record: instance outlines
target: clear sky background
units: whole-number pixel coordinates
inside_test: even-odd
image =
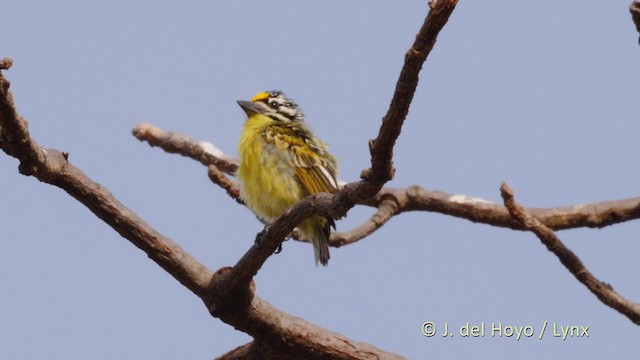
[[[138,142],[129,131],[142,121],[212,143],[233,156],[245,116],[236,103],[266,89],[282,89],[302,106],[312,127],[340,160],[341,180],[352,182],[369,163],[367,140],[375,136],[392,94],[405,55],[427,12],[427,1],[203,1],[184,3],[149,1],[7,1],[1,11],[0,57],[13,57],[15,66],[4,74],[11,81],[19,112],[30,122],[30,131],[41,145],[70,153],[70,160],[163,234],[171,238],[211,269],[233,265],[250,246],[262,224],[208,180],[204,166]],[[508,181],[522,205],[537,207],[561,206],[640,196],[640,171],[638,167],[640,47],[628,10],[629,1],[461,1],[423,68],[415,98],[395,151],[396,176],[389,187],[420,186],[500,202],[499,184]],[[528,359],[555,358],[637,358],[639,328],[591,295],[532,234],[491,227],[433,213],[408,213],[395,218],[377,233],[355,245],[333,250],[329,268],[315,268],[310,245],[288,241],[282,253],[271,257],[256,278],[258,295],[282,310],[349,337],[413,358],[498,357]],[[105,359],[210,359],[252,339],[209,315],[201,301],[64,191],[18,174],[18,161],[3,154],[0,160],[0,359],[68,358]],[[557,233],[594,274],[632,300],[640,300],[640,221],[598,230],[584,229]],[[420,327],[426,320],[457,329],[466,322],[534,327],[537,335],[544,322],[589,327],[589,337],[560,340],[547,331],[545,338],[425,338]],[[355,208],[337,229],[349,230],[372,213],[371,208]]]

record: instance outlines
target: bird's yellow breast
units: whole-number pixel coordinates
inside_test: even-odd
[[[264,115],[254,114],[246,120],[238,147],[240,162],[238,176],[241,182],[241,192],[243,200],[256,214],[265,220],[269,220],[279,215],[303,197],[303,192],[295,177],[295,169],[281,149],[277,149],[273,144],[267,143],[264,137],[264,131],[268,126],[273,124],[273,120]]]

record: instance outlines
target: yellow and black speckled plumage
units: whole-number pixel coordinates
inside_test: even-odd
[[[338,189],[337,180],[337,161],[327,150],[327,145],[315,137],[305,123],[303,114],[296,104],[278,91],[258,93],[251,101],[242,101],[238,102],[248,115],[238,146],[240,164],[238,175],[241,181],[241,191],[244,201],[257,215],[266,220],[270,220],[280,215],[289,207],[308,195],[320,192],[335,193]],[[314,246],[316,263],[327,265],[329,258],[328,239],[333,220],[314,215],[302,222],[298,227]]]

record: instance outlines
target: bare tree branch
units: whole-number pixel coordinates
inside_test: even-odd
[[[367,180],[378,189],[365,198],[372,196],[377,192],[382,185],[394,177],[394,170],[392,162],[393,148],[401,130],[402,125],[406,117],[418,83],[420,71],[424,62],[435,44],[438,34],[447,22],[457,3],[457,0],[442,0],[429,2],[431,9],[415,39],[414,43],[405,55],[405,61],[396,85],[395,91],[388,112],[384,117],[377,138],[369,142],[371,157],[371,169],[365,170],[362,175],[363,179]]]
[[[173,242],[157,233],[101,187],[71,165],[61,153],[53,150],[48,153],[42,149],[29,137],[26,122],[16,114],[6,80],[2,85],[8,102],[0,104],[0,111],[9,112],[9,120],[0,121],[4,140],[7,134],[19,134],[19,141],[3,141],[3,148],[9,154],[21,160],[21,171],[64,189],[88,207],[99,217],[147,253],[155,261],[204,300],[213,315],[230,324],[267,343],[274,349],[280,348],[286,352],[296,351],[322,358],[359,358],[368,357],[397,358],[397,355],[385,353],[367,344],[358,343],[278,311],[255,296],[249,285],[253,276],[296,224],[314,213],[340,217],[358,202],[375,195],[390,177],[390,172],[380,174],[390,167],[392,150],[380,145],[372,149],[372,171],[368,179],[345,186],[337,196],[319,194],[305,199],[294,206],[261,233],[256,243],[231,270],[219,270],[215,276]],[[397,90],[388,115],[384,118],[378,140],[382,145],[393,147],[417,84],[417,74],[433,44],[436,36],[455,7],[456,1],[441,0],[428,15],[413,47],[406,56],[404,69],[397,84]],[[201,147],[189,148],[188,155],[206,163],[218,160],[220,154],[214,154],[215,158],[208,158],[212,151],[206,151]],[[167,136],[170,140],[163,148],[178,151],[183,149],[188,142],[178,136]],[[142,126],[133,134],[143,139],[151,128]],[[214,165],[228,172],[236,171],[222,162]],[[220,180],[219,174],[213,170],[214,178]]]
[[[191,138],[186,135],[174,132],[168,132],[161,129],[150,124],[144,123],[136,126],[131,132],[138,140],[146,142],[152,147],[158,147],[168,153],[175,153],[195,160],[206,166],[214,165],[224,173],[234,176],[239,165],[237,160],[226,154],[211,143],[203,141],[199,142]]]
[[[528,230],[532,231],[549,250],[555,254],[563,265],[604,304],[616,310],[627,317],[636,324],[640,325],[640,304],[633,303],[623,297],[613,290],[612,286],[599,280],[587,269],[579,258],[570,249],[566,247],[553,231],[528,213],[515,201],[513,192],[507,184],[503,183],[500,189],[504,203],[512,217]]]
[[[302,200],[272,222],[257,236],[256,242],[234,267],[228,277],[228,288],[238,290],[245,288],[269,256],[278,248],[286,236],[304,219],[315,214],[337,218],[343,217],[349,209],[364,200],[373,197],[392,176],[392,166],[391,162],[392,150],[406,116],[418,82],[418,73],[436,41],[437,36],[457,4],[457,0],[440,0],[432,6],[412,46],[405,56],[405,62],[400,74],[389,110],[383,119],[378,137],[370,143],[372,167],[363,172],[362,181],[346,184],[336,195],[320,194],[312,195]]]
[[[166,132],[149,124],[141,124],[132,129],[132,133],[138,140],[145,141],[152,147],[157,146],[170,153],[176,153],[196,160],[206,166],[213,165],[225,172],[229,174],[234,174],[237,169],[238,165],[236,161],[226,156],[222,151],[218,149],[212,144],[205,142],[196,142],[187,136],[182,134],[171,132]]]
[[[6,70],[10,69],[13,64],[13,60],[10,58],[2,58],[4,59],[0,60],[0,70]]]
[[[523,226],[513,219],[503,205],[490,202],[479,198],[458,194],[452,194],[435,190],[428,190],[416,184],[407,188],[383,188],[372,198],[366,199],[359,204],[379,208],[384,200],[391,199],[395,202],[397,207],[392,216],[411,211],[428,211],[456,217],[483,224],[517,230],[526,230]],[[640,197],[560,207],[542,208],[527,208],[526,211],[553,230],[564,230],[584,227],[593,228],[600,228],[640,218]],[[219,173],[224,170],[209,170],[209,177],[226,191],[234,200],[238,201],[239,189],[233,181]],[[363,229],[355,229],[345,233],[331,233],[330,245],[337,247],[346,245],[361,239],[354,235]],[[163,149],[168,140],[163,137],[173,134],[145,124],[144,126],[153,129],[147,132],[148,137],[140,140],[153,142]],[[234,176],[238,161],[221,152],[221,158],[210,157],[211,164],[223,161],[227,163],[224,173]],[[190,148],[204,143],[190,140],[184,145]],[[188,150],[178,149],[175,152],[191,157]],[[369,227],[373,218],[360,225]],[[294,239],[305,240],[294,232]],[[215,145],[206,143],[208,147],[217,149]]]
[[[150,146],[156,146],[170,153],[175,153],[198,161],[208,166],[208,175],[212,182],[224,189],[229,196],[240,204],[245,205],[240,196],[239,185],[226,175],[234,176],[238,166],[238,161],[230,156],[225,154],[214,145],[203,141],[198,142],[185,135],[173,132],[167,132],[149,124],[140,124],[134,128],[132,132],[137,139],[148,142]],[[330,245],[336,247],[343,246],[357,241],[369,235],[386,223],[391,217],[397,213],[397,206],[394,206],[394,210],[390,211],[392,204],[383,201],[371,205],[379,208],[373,216],[358,227],[348,232],[331,232]],[[290,235],[293,239],[303,242],[309,242],[299,231],[293,230]],[[223,170],[218,168],[217,164],[223,164]],[[205,149],[215,149],[214,151]]]
[[[515,202],[511,189],[504,183],[501,189],[505,207],[470,197],[427,190],[418,186],[401,189],[381,188],[394,175],[393,150],[418,84],[418,75],[439,34],[455,7],[457,0],[430,1],[431,8],[412,46],[408,51],[387,114],[383,117],[377,138],[370,141],[371,167],[362,172],[362,181],[346,184],[336,195],[316,194],[300,201],[271,223],[256,237],[256,242],[233,268],[224,268],[213,273],[171,240],[157,232],[121,203],[99,184],[93,181],[68,161],[68,154],[52,149],[43,149],[29,134],[27,122],[17,113],[7,79],[0,72],[0,149],[21,161],[19,168],[21,173],[62,188],[136,246],[204,301],[211,314],[254,337],[254,341],[225,354],[222,358],[252,357],[267,354],[272,357],[287,358],[301,354],[306,358],[362,359],[367,358],[398,359],[398,355],[387,353],[368,344],[357,342],[280,311],[255,295],[255,286],[252,279],[266,260],[300,221],[314,214],[341,218],[357,203],[377,207],[376,213],[357,228],[345,233],[337,233],[332,236],[331,245],[338,247],[357,241],[376,231],[394,216],[406,211],[432,211],[459,217],[480,223],[534,232],[570,272],[604,303],[622,313],[635,323],[640,325],[640,306],[627,300],[591,274],[577,256],[562,244],[552,231],[578,227],[601,227],[638,218],[640,214],[640,198],[629,199],[563,208],[525,210]],[[235,174],[238,164],[210,143],[196,141],[176,133],[167,133],[148,124],[141,124],[132,131],[135,137],[167,151],[192,158],[208,167],[208,174],[212,181],[227,191],[228,195],[242,204],[237,184],[227,176]],[[634,22],[640,32],[640,3],[634,2],[630,8]],[[7,58],[0,61],[0,70],[11,68],[12,60]]]
[[[241,205],[245,205],[244,201],[240,198],[240,189],[237,183],[236,183],[225,175],[225,173],[219,169],[216,165],[208,165],[208,175],[211,180],[226,191],[229,196]]]
[[[19,170],[23,174],[28,175],[39,170],[35,167],[41,163],[45,167],[47,159],[45,150],[40,148],[36,142],[30,139],[29,135],[27,122],[19,116],[15,109],[13,97],[9,90],[10,83],[4,77],[0,77],[0,91],[3,96],[0,99],[0,111],[4,116],[4,121],[0,122],[0,147],[6,153],[11,156],[22,159]],[[0,68],[5,69],[9,69],[12,65],[12,59],[5,58],[1,61]]]
[[[251,345],[260,347],[260,354],[272,356],[265,356],[261,358],[273,358],[281,359],[291,358],[290,354],[305,354],[304,359],[404,359],[400,356],[380,350],[369,344],[355,341],[338,334],[309,323],[303,319],[281,312],[265,301],[254,297],[249,305],[242,311],[230,312],[222,311],[220,319],[230,324],[240,324],[239,329],[261,340]]]
[[[256,346],[255,342],[251,342],[240,346],[234,349],[229,351],[222,355],[216,358],[216,360],[245,360],[260,359],[259,355],[256,350]]]
[[[92,180],[67,160],[68,155],[57,150],[41,148],[29,135],[27,122],[19,116],[15,108],[8,82],[0,71],[0,149],[19,160],[22,173],[65,190],[121,235],[143,251],[155,262],[204,301],[211,313],[225,322],[253,336],[263,346],[260,351],[270,351],[279,358],[286,358],[295,355],[310,358],[355,359],[370,357],[375,358],[400,359],[400,356],[380,350],[371,345],[355,341],[324,329],[278,310],[254,295],[254,290],[251,286],[242,293],[218,286],[229,268],[224,268],[214,273],[201,264],[174,242],[159,233],[121,203],[105,188]],[[6,59],[0,62],[0,67],[11,62]]]
[[[357,227],[347,232],[336,232],[331,234],[330,241],[330,246],[339,247],[351,244],[360,240],[370,235],[376,231],[389,221],[394,216],[397,214],[399,209],[395,201],[388,199],[382,201],[379,205],[377,211],[372,216]]]
[[[438,191],[429,191],[419,186],[412,186],[406,189],[407,203],[400,202],[401,211],[431,211],[467,219],[473,222],[519,230],[525,230],[522,225],[513,220],[504,206],[481,199],[462,195],[450,194]],[[582,204],[565,207],[543,208],[531,208],[526,210],[549,227],[556,230],[572,229],[582,227],[599,228],[623,222],[640,218],[640,197],[587,204]],[[396,189],[395,192],[401,192],[396,196],[402,199],[405,194],[403,189]]]
[[[3,135],[0,141],[0,148],[20,161],[19,169],[22,174],[33,176],[39,180],[61,188],[82,203],[98,217],[143,251],[154,261],[195,294],[202,297],[213,273],[188,254],[177,244],[159,233],[121,203],[106,189],[92,180],[67,160],[68,155],[53,149],[43,149],[29,135],[27,122],[16,111],[8,82],[0,72],[0,125]]]
[[[632,2],[629,9],[632,16],[632,20],[634,23],[638,32],[640,33],[640,3],[639,1],[636,1]]]

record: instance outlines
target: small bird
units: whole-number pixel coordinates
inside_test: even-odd
[[[245,122],[238,146],[238,152],[240,163],[237,175],[241,182],[241,196],[250,209],[264,220],[270,221],[280,215],[291,206],[309,195],[321,192],[334,193],[338,190],[337,175],[337,161],[328,151],[328,146],[314,135],[305,122],[303,113],[296,103],[287,97],[280,91],[265,91],[257,94],[249,101],[238,100],[238,103],[248,116]],[[298,224],[298,228],[314,247],[315,263],[326,266],[330,257],[328,240],[331,226],[335,228],[334,219],[315,215]]]

